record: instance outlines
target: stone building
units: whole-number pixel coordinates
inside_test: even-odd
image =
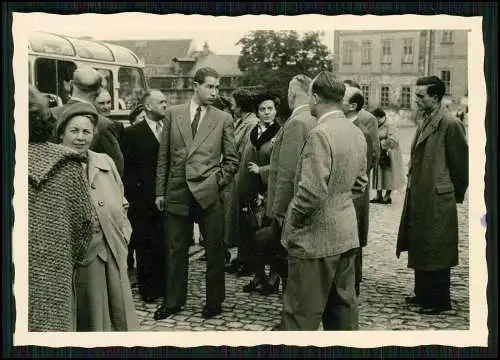
[[[342,79],[352,79],[359,83],[365,96],[365,100],[369,109],[379,106],[390,109],[409,111],[415,110],[415,85],[418,78],[423,76],[436,75],[442,79],[447,86],[445,102],[452,107],[457,107],[467,96],[467,30],[385,30],[383,31],[335,31],[335,39],[336,71]]]
[[[197,50],[192,39],[186,39],[168,40],[141,40],[107,41],[129,48],[145,62],[145,74],[148,80],[149,87],[160,89],[167,96],[169,103],[174,104],[185,102],[192,95],[192,79],[199,68],[207,66],[214,68],[220,75],[220,93],[227,96],[237,87],[242,74],[238,67],[238,61],[239,55],[222,55],[216,54],[210,50],[209,45],[205,43],[202,50]]]

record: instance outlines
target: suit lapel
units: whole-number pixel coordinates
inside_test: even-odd
[[[147,121],[143,121],[139,124],[141,127],[141,129],[145,137],[153,139],[158,143],[159,141],[151,129]]]
[[[415,148],[416,148],[427,139],[430,135],[436,131],[441,120],[443,116],[443,112],[442,107],[441,109],[437,111],[429,123],[424,129],[416,141],[416,143]]]
[[[177,125],[180,131],[186,146],[186,148],[190,149],[192,145],[193,141],[192,132],[190,124],[190,120],[189,103],[187,103],[174,118]]]
[[[190,148],[190,154],[196,150],[206,138],[210,133],[217,123],[218,119],[214,116],[212,116],[212,110],[210,106],[207,109],[207,110],[203,119],[201,119],[201,123],[196,134],[192,144]],[[191,133],[191,129],[189,125],[189,130]]]

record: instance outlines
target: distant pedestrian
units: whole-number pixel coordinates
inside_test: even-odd
[[[378,119],[378,136],[381,155],[373,173],[373,188],[378,191],[376,197],[370,201],[371,203],[388,204],[392,204],[391,192],[402,188],[405,182],[403,165],[402,154],[397,133],[397,126],[392,119],[388,118],[382,109],[378,108],[371,113]],[[385,189],[385,194],[382,193]]]

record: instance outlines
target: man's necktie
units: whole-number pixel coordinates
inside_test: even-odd
[[[162,127],[162,123],[161,121],[157,121],[156,126],[156,134],[159,141],[161,137]]]
[[[197,106],[199,107],[196,110],[196,111],[193,122],[191,123],[192,133],[193,138],[195,137],[200,119],[201,111],[201,106]]]

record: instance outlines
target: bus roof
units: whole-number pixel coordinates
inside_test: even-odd
[[[143,66],[142,61],[130,50],[122,46],[106,43],[92,39],[77,38],[45,32],[35,32],[29,35],[29,50],[38,53],[42,53],[50,55],[58,55],[66,57],[70,57],[109,63],[115,63],[138,66]]]

